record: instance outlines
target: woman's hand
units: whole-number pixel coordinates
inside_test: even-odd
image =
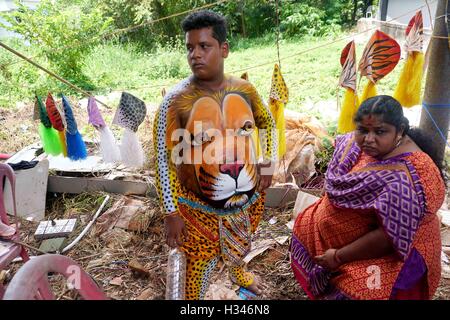
[[[327,249],[324,254],[315,257],[314,260],[317,264],[329,270],[330,271],[334,271],[338,269],[342,264],[337,256],[337,253],[338,249]]]
[[[183,220],[178,214],[171,214],[165,218],[165,223],[166,243],[172,248],[179,247],[177,246],[182,246],[184,237],[184,241],[188,241],[188,233]]]

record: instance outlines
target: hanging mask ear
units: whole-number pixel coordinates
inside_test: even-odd
[[[62,147],[58,135],[57,131],[53,128],[47,113],[46,109],[43,104],[39,96],[36,95],[36,102],[38,106],[40,118],[39,131],[40,136],[43,147],[45,153],[53,155],[59,155],[62,151]]]
[[[105,122],[103,118],[97,105],[94,97],[90,96],[88,100],[87,108],[89,119],[89,123],[94,126],[97,130],[99,134],[100,138],[100,151],[104,162],[111,163],[116,163],[120,161],[120,151],[115,138],[112,132]]]
[[[277,64],[275,64],[273,73],[270,93],[269,106],[270,110],[275,121],[276,126],[278,133],[278,154],[279,158],[283,157],[286,151],[285,121],[284,114],[284,106],[288,101],[288,89]]]
[[[144,121],[146,114],[146,107],[144,102],[138,98],[126,92],[123,92],[121,98],[120,102],[112,123],[120,126],[124,128],[127,128],[134,132],[137,132],[139,125]]]
[[[246,72],[244,72],[241,76],[240,78],[246,80],[247,82],[249,78],[248,77],[248,73]]]
[[[357,85],[356,58],[355,45],[354,41],[350,41],[342,51],[340,61],[342,69],[339,81],[339,85],[345,89],[344,97],[342,103],[338,123],[338,133],[345,133],[355,130],[355,124],[353,119],[359,105],[359,100],[356,93]]]
[[[124,92],[123,91],[119,105],[114,118],[113,123],[125,128],[122,137],[120,147],[119,146],[122,163],[128,166],[135,167],[143,167],[145,159],[143,149],[136,133],[140,124],[144,121],[146,114],[146,107],[144,102],[138,98],[128,93]]]
[[[422,78],[423,78],[424,55],[422,51],[423,45],[423,21],[421,11],[418,11],[409,23],[406,33],[405,49],[407,52],[407,57],[398,81],[397,86],[394,92],[393,97],[400,102],[401,105],[405,107],[411,107],[420,104]]]
[[[99,110],[94,97],[90,96],[88,99],[88,103],[87,110],[89,119],[88,122],[94,126],[96,128],[100,128],[106,126],[106,124]]]
[[[46,109],[39,96],[36,95],[35,97],[36,99],[36,103],[38,107],[39,113],[39,118],[41,123],[47,128],[51,128],[52,126],[52,125],[48,116]]]
[[[74,117],[72,108],[69,102],[66,97],[62,94],[62,99],[64,111],[65,116],[67,125],[66,130],[66,137],[67,149],[68,157],[73,160],[81,160],[87,158],[87,151],[86,146],[81,135],[78,130],[76,121]]]
[[[63,119],[64,116],[61,114],[54,99],[49,92],[46,101],[46,109],[53,127],[57,130],[64,157],[67,157],[67,147],[65,133],[65,122]]]
[[[375,87],[376,83],[392,71],[399,61],[401,54],[400,55],[401,50],[399,44],[392,38],[386,34],[378,30],[377,29],[368,42],[364,50],[358,67],[361,77],[363,76],[367,77],[368,81],[367,85],[365,86],[363,94],[360,100],[361,103],[367,99],[378,94]]]
[[[270,99],[273,99],[281,102],[284,104],[288,103],[289,98],[289,94],[288,89],[285,82],[278,65],[276,64],[275,64],[273,73],[272,78],[270,94]]]
[[[401,50],[399,44],[392,38],[386,34],[378,30],[371,37],[364,50],[358,68],[361,76],[366,76],[369,80],[375,84],[393,70],[397,64],[400,58],[400,52]]]

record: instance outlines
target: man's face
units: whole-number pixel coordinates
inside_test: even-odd
[[[226,42],[219,44],[218,40],[211,35],[213,31],[211,27],[198,29],[188,31],[185,37],[187,52],[188,63],[194,75],[197,79],[207,81],[215,79],[223,74],[223,61],[228,55],[228,43]]]

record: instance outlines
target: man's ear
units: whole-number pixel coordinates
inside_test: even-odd
[[[221,46],[222,50],[222,56],[223,58],[227,58],[229,53],[229,44],[226,40]]]

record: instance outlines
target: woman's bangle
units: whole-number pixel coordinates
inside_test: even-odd
[[[334,257],[335,262],[339,265],[343,264],[342,263],[341,259],[337,256],[339,255],[337,254],[339,249],[335,249],[333,259]]]

